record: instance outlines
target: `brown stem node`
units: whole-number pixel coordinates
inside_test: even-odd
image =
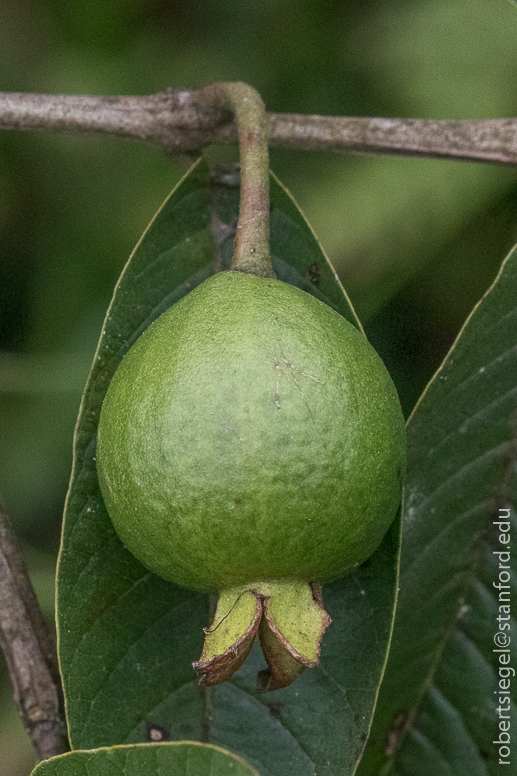
[[[14,692],[14,698],[19,707],[23,723],[39,760],[46,759],[66,751],[65,725],[62,714],[63,702],[56,650],[27,572],[18,544],[0,496],[0,645],[4,653]]]

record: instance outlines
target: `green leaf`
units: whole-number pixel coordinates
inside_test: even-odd
[[[32,776],[161,776],[167,773],[176,776],[259,776],[257,771],[240,758],[220,748],[207,744],[191,742],[170,742],[158,744],[141,744],[101,748],[91,751],[76,751],[52,758],[39,764],[32,772]]]
[[[517,535],[517,519],[510,502],[515,495],[515,472],[517,457],[517,248],[508,256],[496,281],[471,314],[446,359],[425,392],[408,424],[408,465],[400,576],[400,591],[391,650],[370,739],[359,772],[363,776],[375,774],[481,776],[500,772],[498,747],[492,742],[498,738],[498,659],[494,637],[499,629],[498,615],[516,632],[517,622],[500,609],[499,591],[492,586],[499,580],[499,557],[493,553],[510,549],[499,540],[498,516],[511,521],[510,535]],[[511,679],[511,729],[517,727],[515,680]],[[513,596],[517,589],[517,554],[514,550],[510,564]],[[517,652],[514,638],[510,647],[511,665],[517,669]]]
[[[323,589],[324,604],[333,620],[323,640],[320,666],[307,671],[290,687],[263,695],[256,690],[256,674],[265,667],[259,648],[255,649],[231,682],[211,688],[200,688],[191,664],[202,655],[203,627],[210,625],[209,597],[168,583],[145,570],[123,546],[114,531],[101,498],[95,467],[96,428],[103,397],[119,361],[138,336],[160,313],[217,270],[229,268],[238,213],[238,188],[225,184],[221,174],[210,181],[205,167],[198,163],[180,183],[152,221],[130,259],[115,290],[82,403],[75,436],[74,465],[66,509],[58,571],[58,640],[70,738],[73,749],[146,741],[148,725],[159,725],[172,740],[199,740],[224,746],[251,761],[263,776],[327,776],[352,773],[367,736],[390,635],[396,582],[399,521],[395,523],[379,549],[365,565]],[[272,178],[271,237],[274,267],[279,277],[318,296],[358,326],[353,310],[314,236],[289,194]]]
[[[270,245],[273,266],[279,280],[292,284],[310,293],[338,311],[351,323],[361,330],[363,330],[335,270],[304,216],[288,191],[271,172],[270,185]]]

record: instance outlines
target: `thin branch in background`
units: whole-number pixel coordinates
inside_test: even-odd
[[[14,697],[19,706],[23,723],[31,741],[38,759],[46,759],[66,751],[65,725],[62,716],[62,695],[55,647],[29,578],[21,552],[6,512],[3,501],[0,496],[0,646],[4,653],[14,692]]]
[[[158,146],[169,154],[183,155],[197,153],[211,143],[237,143],[237,129],[230,112],[208,100],[208,90],[169,89],[152,95],[136,96],[97,96],[0,93],[0,129],[15,130],[42,130],[107,134],[146,141]],[[476,120],[439,120],[327,116],[268,113],[270,146],[295,149],[437,158],[510,164],[517,164],[517,118]]]
[[[274,127],[270,145],[310,150],[342,151],[373,154],[513,164],[517,164],[517,118],[475,120],[442,120],[352,117],[302,116],[295,114],[269,114]]]

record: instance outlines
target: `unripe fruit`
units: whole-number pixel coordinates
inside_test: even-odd
[[[145,566],[165,579],[199,590],[238,590],[234,603],[249,589],[262,602],[272,596],[270,583],[319,583],[339,576],[368,558],[378,546],[394,517],[400,501],[405,462],[405,430],[397,394],[386,369],[366,338],[339,314],[310,295],[285,283],[239,272],[222,272],[207,280],[162,315],[140,337],[122,361],[107,392],[99,423],[97,461],[102,492],[111,519],[124,544]],[[260,619],[251,600],[248,621]],[[307,658],[306,665],[318,662],[320,632],[316,658]],[[323,611],[316,590],[312,588],[318,608]],[[300,659],[301,647],[290,651]],[[322,614],[322,631],[328,622]]]

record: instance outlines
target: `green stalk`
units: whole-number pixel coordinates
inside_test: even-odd
[[[272,278],[276,277],[271,264],[269,241],[269,175],[268,126],[264,103],[256,90],[242,82],[222,82],[211,85],[202,91],[234,114],[238,130],[241,174],[241,188],[239,218],[232,262],[232,270],[245,272],[259,276]]]

